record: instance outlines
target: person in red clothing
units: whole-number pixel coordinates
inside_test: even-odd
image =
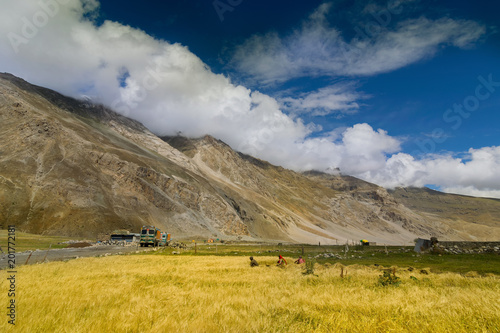
[[[277,263],[278,266],[282,266],[287,265],[287,263],[285,259],[280,255],[279,254],[279,259]]]

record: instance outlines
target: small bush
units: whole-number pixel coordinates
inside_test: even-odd
[[[395,275],[395,270],[393,270],[392,273],[388,271],[384,271],[383,276],[382,274],[379,278],[379,285],[386,286],[392,285],[397,286],[401,283],[401,282],[400,278]]]
[[[314,273],[316,261],[314,258],[308,258],[305,263],[303,275],[314,275]]]

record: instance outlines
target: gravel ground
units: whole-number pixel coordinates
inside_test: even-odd
[[[45,262],[56,261],[60,261],[78,258],[79,257],[91,257],[109,255],[135,252],[136,251],[150,251],[154,248],[144,248],[136,246],[99,245],[89,246],[91,247],[77,248],[71,248],[44,250],[39,250],[15,253],[15,267],[28,264],[42,263],[45,258]],[[8,255],[5,253],[0,255],[0,269],[6,269],[9,264],[9,260]]]

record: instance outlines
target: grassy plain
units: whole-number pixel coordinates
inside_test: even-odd
[[[351,246],[346,254],[344,246],[285,245],[281,246],[265,244],[261,245],[251,244],[202,244],[196,246],[196,255],[201,256],[206,255],[229,256],[252,256],[256,257],[274,255],[285,254],[295,258],[303,254],[304,258],[309,257],[317,257],[317,263],[340,263],[344,265],[370,265],[412,267],[419,269],[427,269],[433,272],[452,272],[463,273],[476,272],[482,275],[490,273],[500,275],[500,256],[496,254],[459,254],[447,255],[418,254],[413,251],[413,246]],[[181,255],[195,255],[195,249],[193,244],[189,244],[190,247],[186,250],[181,251]],[[171,254],[174,250],[168,248],[160,250],[160,253]],[[328,258],[329,253],[341,256],[343,258]]]
[[[18,267],[16,275],[16,328],[9,326],[5,314],[0,322],[0,331],[35,332],[293,332],[500,332],[500,279],[497,275],[468,276],[451,272],[425,275],[417,271],[409,272],[405,266],[397,268],[396,275],[402,279],[399,286],[382,286],[378,284],[381,267],[354,265],[346,267],[348,276],[340,277],[341,264],[317,264],[314,275],[304,275],[302,266],[291,264],[296,255],[285,255],[290,264],[284,269],[275,266],[276,256],[264,255],[256,257],[261,266],[250,268],[248,256],[185,255],[134,255],[97,258],[82,258],[69,261]],[[0,281],[0,303],[6,312],[8,281],[3,276]]]
[[[68,244],[59,244],[69,240],[78,240],[78,238],[72,238],[60,236],[47,236],[21,232],[16,230],[14,243],[15,245],[15,252],[21,252],[29,250],[34,250],[38,249],[43,250],[49,249],[49,247],[53,249],[58,248],[65,248]],[[0,246],[4,252],[8,251],[8,230],[0,230]]]

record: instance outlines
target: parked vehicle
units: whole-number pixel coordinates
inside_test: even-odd
[[[155,247],[158,246],[168,246],[170,242],[171,238],[171,234],[169,233],[163,232],[158,228],[154,226],[143,226],[141,231],[140,238],[140,247],[147,247],[151,245]]]
[[[141,231],[140,240],[140,246],[143,247],[147,247],[151,245],[155,247],[159,245],[162,240],[161,230],[153,226],[143,226]]]
[[[165,232],[161,232],[161,240],[159,244],[161,246],[168,246],[170,242],[171,238],[171,234]]]

